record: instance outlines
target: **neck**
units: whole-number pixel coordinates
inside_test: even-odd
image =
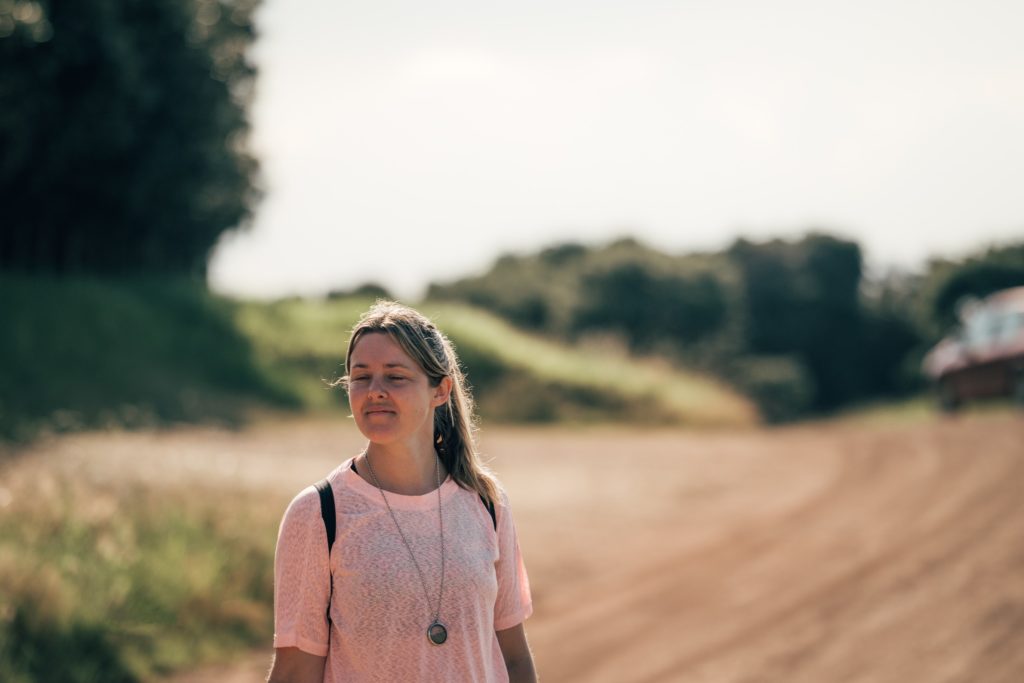
[[[357,457],[356,467],[361,477],[373,486],[378,484],[385,491],[402,495],[422,495],[437,489],[439,479],[443,481],[448,474],[432,447],[413,450],[397,446],[376,444],[371,442],[362,455]],[[376,476],[377,483],[371,473],[367,458],[372,461],[373,472]]]

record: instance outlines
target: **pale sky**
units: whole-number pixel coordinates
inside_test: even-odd
[[[374,280],[403,297],[420,297],[428,283],[483,272],[502,252],[528,252],[568,239],[596,245],[627,234],[672,253],[722,248],[736,238],[794,237],[815,226],[859,240],[871,268],[920,266],[929,255],[952,256],[1024,236],[1024,3],[1019,0],[699,1],[595,0],[415,1],[264,0],[256,58],[261,71],[254,114],[254,147],[262,161],[267,194],[250,231],[225,239],[211,265],[211,282],[218,291],[247,296],[317,294]]]

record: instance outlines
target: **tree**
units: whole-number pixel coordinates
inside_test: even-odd
[[[947,329],[958,322],[958,307],[965,299],[982,298],[998,290],[1024,285],[1024,242],[987,249],[984,253],[969,257],[962,262],[948,267],[936,286],[931,303],[931,316],[941,329]]]
[[[756,355],[791,354],[808,369],[815,388],[813,407],[829,409],[864,395],[869,382],[862,360],[863,321],[859,298],[862,269],[861,253],[858,244],[823,234],[811,233],[795,243],[777,239],[760,245],[739,239],[728,252],[742,273],[745,308],[744,316],[748,351]]]
[[[0,268],[61,273],[124,274],[143,271],[205,276],[208,257],[223,232],[248,224],[260,195],[257,185],[258,164],[247,148],[248,116],[255,70],[246,53],[256,37],[251,17],[259,0],[40,0],[0,6],[0,82],[0,204],[3,208],[0,254]]]
[[[634,258],[597,268],[583,274],[580,282],[581,302],[575,313],[574,330],[578,332],[590,330],[614,331],[624,336],[634,351],[650,351],[660,342],[669,342],[677,347],[705,338],[722,328],[726,315],[726,299],[722,284],[709,273],[685,274],[677,270],[663,271],[652,264]]]

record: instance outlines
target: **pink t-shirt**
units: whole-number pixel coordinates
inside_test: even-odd
[[[497,530],[477,493],[460,488],[449,476],[440,486],[444,529],[445,577],[440,619],[448,631],[448,641],[437,647],[425,635],[437,603],[441,565],[437,491],[420,496],[385,494],[424,575],[430,600],[429,605],[414,565],[377,488],[365,482],[352,468],[350,459],[328,475],[334,494],[337,517],[336,539],[328,560],[326,535],[316,488],[305,488],[288,506],[280,527],[275,560],[275,648],[294,647],[314,655],[327,656],[324,681],[508,681],[508,677],[495,632],[519,624],[533,612],[528,581],[506,495],[502,491],[496,508]],[[330,624],[325,616],[330,602]]]

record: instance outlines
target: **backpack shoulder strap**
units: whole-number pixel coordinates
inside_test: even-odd
[[[326,478],[314,484],[319,495],[321,510],[321,515],[326,529],[328,552],[329,557],[335,539],[336,529],[336,515],[333,491],[329,482]],[[333,577],[330,582],[330,590],[326,613],[327,624],[331,624],[330,605],[333,599]]]
[[[482,495],[480,497],[481,501],[484,505],[488,512],[492,520],[495,531],[497,531],[496,512],[494,502],[486,500]]]
[[[316,483],[315,487],[319,495],[321,508],[321,514],[326,528],[328,551],[330,553],[335,539],[336,529],[336,515],[333,491],[329,482],[326,478]]]

